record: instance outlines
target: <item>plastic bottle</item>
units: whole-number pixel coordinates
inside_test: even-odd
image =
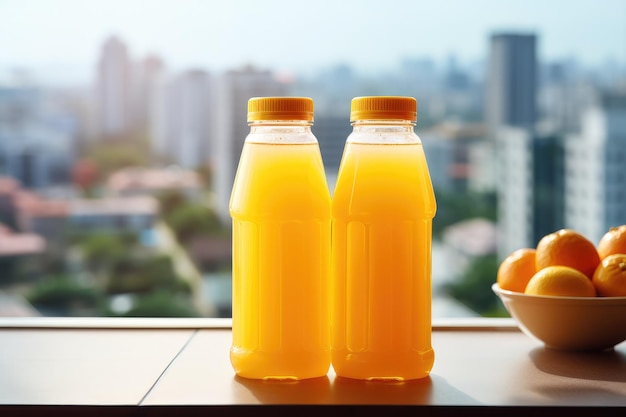
[[[233,222],[233,278],[231,363],[238,376],[258,379],[288,379],[295,380],[327,375],[330,365],[329,288],[330,282],[330,197],[318,142],[311,130],[313,119],[313,99],[298,97],[251,98],[248,103],[248,121],[251,129],[244,144],[230,200],[230,211]]]
[[[332,364],[337,376],[370,380],[407,380],[427,377],[434,363],[434,352],[431,345],[431,308],[432,220],[436,211],[436,202],[421,141],[414,131],[417,114],[417,101],[411,97],[357,97],[352,100],[351,115],[353,130],[346,142],[332,202],[332,255],[333,305],[331,341]]]

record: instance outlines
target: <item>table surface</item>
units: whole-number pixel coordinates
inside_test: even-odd
[[[255,381],[234,376],[228,357],[231,339],[230,320],[199,320],[67,320],[59,319],[50,321],[0,320],[0,406],[15,412],[22,410],[60,410],[67,416],[67,407],[85,406],[118,411],[150,410],[162,416],[165,409],[175,414],[177,408],[193,406],[196,411],[207,407],[226,412],[236,406],[283,405],[307,405],[354,406],[377,405],[449,407],[551,407],[592,406],[607,410],[626,406],[626,343],[619,344],[614,350],[592,353],[571,353],[551,350],[522,333],[510,319],[491,320],[455,321],[433,325],[432,345],[435,351],[435,363],[429,378],[406,382],[367,382],[336,377],[331,369],[327,377],[295,382]]]

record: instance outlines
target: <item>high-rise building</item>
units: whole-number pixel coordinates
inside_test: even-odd
[[[103,45],[98,69],[96,119],[98,136],[106,139],[118,138],[130,132],[132,125],[132,68],[131,63],[126,45],[118,37],[110,37]]]
[[[524,127],[532,129],[536,121],[537,64],[536,53],[536,34],[501,33],[492,35],[490,41],[490,49],[488,71],[486,81],[486,118],[492,135],[499,127],[506,126]]]
[[[147,85],[147,95],[150,99],[147,112],[147,128],[153,158],[156,162],[162,160],[169,152],[172,135],[176,109],[172,103],[173,101],[174,89],[172,85],[170,74],[164,69],[154,75]]]
[[[566,226],[564,217],[565,205],[565,137],[560,131],[548,131],[534,135],[533,143],[533,201],[532,236],[531,245],[535,246],[543,236]]]
[[[29,82],[14,81],[0,84],[0,174],[17,179],[25,188],[36,189],[66,185],[70,182],[70,167],[75,156],[76,121],[75,116],[61,109],[48,105],[51,98],[39,87]]]
[[[497,194],[499,241],[500,258],[518,248],[531,246],[534,240],[534,185],[536,180],[534,172],[534,162],[535,146],[538,142],[535,132],[536,117],[537,71],[536,44],[536,35],[523,33],[495,33],[490,38],[489,58],[486,77],[485,114],[488,130],[488,137],[492,140],[494,156],[497,162],[494,167],[494,182]]]
[[[597,102],[597,89],[592,80],[581,77],[577,64],[571,60],[563,60],[542,65],[542,79],[538,94],[538,110],[541,115],[541,124],[547,124],[565,133],[576,133],[580,131],[581,125],[581,115],[584,109]]]
[[[419,132],[428,162],[432,183],[436,190],[448,193],[466,193],[478,179],[472,179],[481,175],[480,168],[477,164],[484,164],[484,161],[477,159],[474,149],[481,146],[486,140],[485,126],[482,124],[448,122],[434,126],[429,129]],[[471,188],[474,192],[483,190]]]
[[[603,95],[599,104],[590,108],[583,114],[581,133],[570,136],[566,141],[565,176],[565,217],[567,226],[577,230],[597,244],[604,233],[611,227],[626,223],[626,171],[623,164],[626,159],[626,95],[612,95]]]
[[[140,129],[150,132],[150,127],[151,117],[155,102],[157,99],[158,87],[160,82],[166,71],[164,62],[157,55],[148,55],[134,65],[134,77],[132,97],[132,112],[134,124]]]
[[[154,124],[154,128],[160,129],[153,132],[155,136],[155,151],[172,162],[185,168],[195,168],[208,163],[212,157],[214,137],[212,130],[215,125],[211,122],[215,120],[214,107],[214,95],[210,77],[207,72],[200,70],[189,70],[165,81],[160,86],[154,87],[164,89],[159,93],[155,93],[155,103],[160,103],[160,107],[157,113],[152,115],[157,118]]]
[[[532,167],[532,142],[528,131],[520,128],[501,128],[497,133],[496,151],[498,155],[496,169],[498,173],[497,190],[498,250],[498,255],[500,259],[517,249],[530,246],[532,239],[532,188],[533,184]]]
[[[231,70],[224,74],[218,84],[219,88],[217,94],[218,100],[215,110],[215,114],[217,122],[216,139],[216,151],[213,159],[215,169],[213,178],[215,182],[214,187],[218,214],[223,221],[230,222],[230,217],[228,207],[231,191],[243,144],[250,128],[247,123],[247,103],[250,98],[258,96],[285,96],[289,90],[289,85],[278,81],[270,71],[260,70],[251,67],[247,67],[241,70]]]
[[[543,235],[565,227],[564,213],[564,142],[563,137],[552,132],[532,133],[528,129],[508,127],[499,129],[497,133],[498,173],[498,201],[499,257],[502,258],[517,249],[525,247],[535,247]]]
[[[190,70],[180,77],[181,96],[180,101],[181,108],[180,131],[179,161],[183,167],[194,168],[208,163],[212,157],[214,146],[214,136],[212,130],[214,126],[214,92],[209,74],[201,70]]]

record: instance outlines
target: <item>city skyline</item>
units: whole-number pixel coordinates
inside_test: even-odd
[[[82,82],[69,70],[70,88],[52,88],[34,73],[20,84],[20,72],[2,74],[3,64],[16,57],[6,45],[19,45],[24,51],[45,59],[18,39],[4,37],[12,28],[3,26],[7,2],[0,1],[0,221],[5,223],[4,240],[34,233],[45,237],[62,268],[71,266],[61,235],[77,226],[109,236],[138,224],[128,205],[115,200],[116,213],[101,214],[99,208],[80,224],[72,208],[88,197],[95,204],[108,204],[107,184],[120,175],[140,193],[163,192],[163,187],[142,187],[137,173],[144,168],[146,181],[175,172],[195,173],[203,181],[189,197],[189,206],[175,198],[164,200],[162,216],[150,214],[148,228],[137,236],[144,246],[163,241],[163,232],[176,227],[186,250],[176,264],[182,277],[192,262],[197,262],[195,277],[219,291],[219,314],[230,314],[230,276],[225,268],[230,265],[229,198],[243,142],[250,129],[246,122],[247,100],[253,96],[304,95],[314,98],[316,115],[313,131],[318,137],[329,189],[332,193],[345,141],[351,130],[348,117],[350,98],[359,95],[412,95],[419,100],[419,120],[416,129],[422,139],[440,209],[432,225],[439,246],[437,267],[433,262],[433,275],[459,281],[472,263],[532,243],[539,230],[571,225],[593,239],[611,223],[624,223],[624,176],[620,166],[626,108],[622,97],[606,106],[606,93],[621,93],[626,85],[626,67],[620,63],[593,68],[576,65],[575,59],[546,60],[541,48],[552,36],[540,30],[509,29],[480,35],[485,61],[471,66],[459,55],[452,57],[442,50],[438,58],[420,47],[434,37],[415,36],[413,52],[405,55],[402,42],[375,51],[383,74],[364,73],[353,57],[360,56],[356,48],[340,62],[329,52],[328,61],[320,61],[313,78],[295,71],[290,79],[282,68],[252,61],[225,65],[222,75],[211,62],[173,66],[172,54],[160,46],[144,53],[138,38],[117,30],[89,42],[89,64]],[[317,51],[302,48],[292,55],[305,63]],[[59,14],[46,17],[53,25],[71,1],[58,0]],[[68,43],[66,52],[50,49],[61,58],[79,56]],[[116,285],[118,275],[114,256],[109,271],[110,283]],[[55,271],[37,271],[43,284],[54,279]],[[5,281],[28,279],[16,269]],[[260,33],[250,47],[268,46]],[[577,152],[566,151],[561,142],[568,140]],[[383,59],[383,52],[399,57],[397,61]],[[267,56],[293,47],[289,44],[284,48],[274,48]],[[203,35],[197,33],[194,39],[202,46]],[[476,253],[476,236],[484,243]],[[69,278],[82,283],[82,273]],[[37,33],[43,39],[48,31],[45,27]],[[52,36],[41,45],[57,43]],[[363,31],[350,32],[356,40]],[[480,273],[488,278],[495,270]],[[444,294],[444,286],[432,288]],[[487,0],[471,3],[485,6]]]
[[[338,64],[348,64],[358,72],[384,72],[399,66],[404,59],[428,57],[440,62],[453,55],[462,65],[486,59],[489,36],[494,33],[511,31],[536,33],[539,37],[538,56],[540,61],[576,58],[583,65],[602,65],[611,61],[623,72],[626,62],[626,3],[610,0],[599,2],[584,0],[564,2],[515,1],[499,2],[484,0],[465,2],[451,0],[430,3],[396,0],[384,3],[372,1],[366,3],[353,1],[337,2],[322,0],[296,10],[283,0],[272,0],[261,4],[252,0],[240,0],[236,2],[200,2],[189,0],[175,3],[168,1],[148,2],[142,1],[89,3],[64,0],[53,2],[3,0],[0,4],[0,72],[18,68],[26,69],[42,82],[62,84],[90,82],[101,45],[111,36],[117,36],[128,45],[131,58],[141,59],[151,54],[159,55],[175,72],[194,67],[218,72],[250,64],[277,72],[306,73]],[[567,7],[567,17],[560,12]],[[490,13],[474,13],[476,9]],[[249,37],[253,27],[255,36]]]

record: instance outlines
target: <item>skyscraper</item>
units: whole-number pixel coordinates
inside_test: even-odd
[[[570,136],[566,142],[565,173],[565,217],[568,227],[576,229],[597,244],[604,233],[611,227],[626,223],[626,171],[623,164],[626,159],[626,95],[603,95],[599,104],[587,110],[582,116],[582,128],[580,134]]]
[[[503,256],[518,248],[532,246],[534,238],[535,176],[534,157],[536,145],[540,142],[535,136],[537,80],[536,38],[535,34],[507,33],[499,33],[491,36],[488,68],[486,82],[486,96],[485,111],[488,130],[488,136],[491,140],[496,161],[494,182],[496,186],[498,201],[499,257]]]
[[[490,41],[489,63],[486,83],[487,89],[486,100],[486,119],[492,134],[500,127],[507,126],[522,127],[532,129],[536,120],[537,63],[536,56],[536,36],[532,34],[502,33],[492,35]]]
[[[164,157],[169,161],[186,168],[197,168],[209,162],[214,146],[214,136],[213,132],[215,116],[213,87],[208,73],[201,70],[189,70],[172,77],[162,76],[153,83],[152,104],[150,127],[153,151],[159,159]]]
[[[527,130],[511,127],[499,129],[497,139],[497,190],[498,255],[501,259],[514,250],[531,245],[532,237],[532,224],[533,220],[532,209],[533,202],[532,193],[533,181],[532,138]]]
[[[184,167],[195,168],[208,162],[213,150],[213,138],[211,134],[212,123],[214,114],[213,102],[214,96],[209,74],[201,70],[191,70],[184,73],[180,78],[181,97],[180,142],[178,149],[178,159]]]
[[[499,236],[498,255],[502,258],[517,249],[524,247],[534,247],[544,235],[564,227],[564,141],[562,136],[551,131],[535,132],[528,129],[510,127],[499,129],[497,137],[498,161],[498,220]]]
[[[104,139],[117,138],[130,132],[132,124],[132,87],[131,82],[132,68],[126,45],[118,37],[110,37],[103,45],[98,69],[96,118],[98,125],[98,135]]]
[[[164,63],[161,58],[155,55],[149,55],[134,64],[133,91],[132,97],[133,101],[132,111],[134,122],[139,129],[145,129],[150,132],[153,113],[157,107],[159,98],[159,85],[166,73],[166,68]]]

